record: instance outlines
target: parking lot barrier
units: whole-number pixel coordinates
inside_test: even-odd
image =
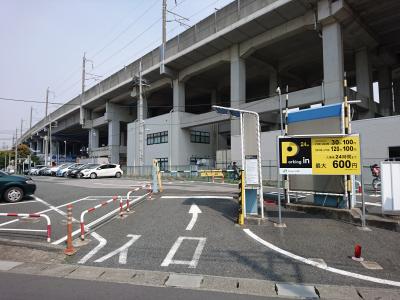
[[[47,229],[45,230],[25,229],[11,229],[1,228],[0,230],[19,231],[39,232],[46,232],[47,234],[47,242],[51,242],[51,223],[50,219],[47,215],[43,214],[39,214],[33,213],[35,214],[19,213],[0,213],[0,216],[13,217],[21,217],[38,218],[43,217],[47,222]]]
[[[67,246],[64,252],[67,255],[72,255],[76,253],[76,251],[73,246],[72,239],[72,206],[70,203],[67,207]]]
[[[146,189],[147,187],[148,200],[153,200],[152,195],[153,191],[151,185],[152,184],[147,184]]]
[[[85,210],[81,213],[80,220],[80,226],[81,236],[81,240],[84,240],[85,236],[85,226],[84,217],[87,213],[95,211],[97,209],[105,206],[112,202],[115,202],[118,198],[118,196],[113,196],[112,198],[93,207]]]
[[[126,196],[126,211],[129,212],[130,210],[130,198],[131,194],[135,193],[136,192],[142,188],[146,186],[145,185],[141,187],[138,187],[128,192]]]

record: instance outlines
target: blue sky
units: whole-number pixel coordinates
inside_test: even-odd
[[[106,77],[159,45],[161,41],[161,0],[0,0],[0,97],[44,101],[47,87],[51,89],[50,102],[65,102],[79,94],[80,86],[82,55],[85,50],[88,58],[94,61],[94,69],[89,72]],[[22,127],[25,132],[29,127],[29,118],[31,106],[33,107],[33,124],[43,118],[46,104],[0,101],[0,148],[11,143],[11,139],[17,127],[19,132],[21,119],[25,120]],[[189,18],[188,25],[193,25],[233,0],[177,0],[177,7],[174,0],[168,0],[168,8],[178,14]],[[171,38],[186,28],[174,22],[168,22],[168,38]],[[56,109],[59,105],[50,105],[50,111]],[[89,87],[96,83],[88,82]]]

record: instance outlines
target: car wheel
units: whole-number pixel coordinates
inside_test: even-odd
[[[79,179],[82,178],[82,174],[78,173],[77,175],[76,173],[76,177]]]
[[[68,177],[68,176],[67,172],[64,172],[63,177]]]
[[[8,202],[13,203],[18,202],[23,198],[24,194],[23,190],[21,188],[17,187],[11,187],[6,190],[4,194],[4,199]]]
[[[97,178],[97,174],[95,173],[91,173],[90,176],[91,179],[96,179]]]
[[[116,178],[120,178],[121,177],[121,173],[120,172],[116,172],[115,176]]]

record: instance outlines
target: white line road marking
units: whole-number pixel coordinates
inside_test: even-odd
[[[63,212],[63,211],[56,207],[55,207],[42,199],[39,198],[35,196],[33,196],[34,199],[39,202],[47,206],[51,209],[58,213],[64,217],[68,216],[67,215],[67,213]],[[72,218],[73,221],[78,222],[75,218]]]
[[[72,204],[82,201],[86,199],[86,197],[80,199],[55,207],[56,208],[61,208],[69,205]],[[18,218],[16,219],[2,223],[0,223],[0,227],[17,222],[21,219]],[[44,211],[35,212],[35,214],[40,214],[52,211],[53,210],[51,207],[50,209],[42,210]],[[22,217],[25,218],[27,217]]]
[[[120,184],[112,184],[98,183],[94,183],[92,184],[104,186],[120,187],[138,187],[142,185],[130,184],[124,184],[126,185]]]
[[[91,235],[92,236],[97,240],[99,241],[99,244],[89,252],[82,258],[78,261],[78,264],[83,264],[85,263],[101,249],[107,244],[107,240],[98,234],[94,232],[92,232]]]
[[[262,239],[256,235],[249,229],[243,229],[244,232],[252,238],[270,249],[279,253],[286,256],[304,263],[327,271],[346,276],[351,277],[362,280],[383,284],[400,287],[400,282],[383,279],[351,272],[331,267],[322,264],[303,257],[297,255],[282,249]]]
[[[85,224],[85,228],[89,228],[88,229],[93,226],[105,219],[111,215],[117,213],[115,212],[120,211],[120,208],[119,207],[114,210],[99,218],[86,225]],[[137,198],[132,201],[131,202],[130,206],[131,205],[139,201],[144,198],[149,194],[147,192],[146,194]],[[67,240],[67,236],[64,236],[64,237],[52,243],[52,244],[57,245]],[[72,232],[72,236],[74,236],[78,234],[80,234],[80,229],[79,229]]]
[[[217,196],[219,195],[211,196],[213,195],[209,196],[210,195],[204,196],[192,195],[189,195],[185,196],[163,196],[160,198],[165,199],[184,199],[188,198],[195,199],[233,199],[233,197],[229,196]]]
[[[192,216],[191,220],[187,226],[186,229],[188,231],[192,230],[197,220],[198,216],[199,213],[203,213],[202,212],[196,204],[192,204],[190,208],[188,213],[191,214],[192,214]]]
[[[28,201],[19,202],[13,203],[6,203],[0,204],[0,206],[10,205],[23,204],[27,203],[36,202],[35,200],[30,200]]]
[[[127,260],[127,258],[128,248],[142,236],[140,235],[135,235],[129,234],[126,236],[131,238],[129,241],[119,248],[100,258],[94,261],[95,262],[103,262],[108,259],[114,256],[119,253],[119,264],[126,264]]]
[[[166,267],[170,265],[170,264],[189,265],[189,268],[196,268],[206,241],[206,238],[202,237],[198,238],[199,237],[178,237],[178,238],[174,244],[165,258],[161,265],[162,267]],[[177,260],[173,260],[173,258],[181,244],[182,244],[183,240],[194,240],[198,241],[198,243],[191,261]]]

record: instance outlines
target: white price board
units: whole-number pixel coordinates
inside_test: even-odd
[[[245,160],[245,178],[246,182],[244,183],[251,185],[258,185],[259,183],[258,170],[258,162],[257,155],[246,155]]]

